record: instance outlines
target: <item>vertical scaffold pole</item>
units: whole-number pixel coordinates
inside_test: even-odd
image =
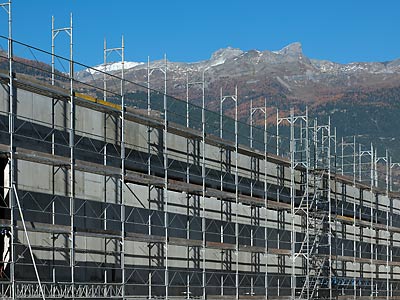
[[[147,115],[150,116],[151,112],[151,100],[150,79],[151,72],[150,69],[150,58],[148,55],[147,64]],[[151,176],[151,159],[152,155],[151,150],[151,134],[152,130],[151,126],[148,126],[147,131],[147,150],[148,154],[147,161],[147,174]],[[148,267],[149,267],[148,274],[148,299],[152,299],[152,281],[151,258],[151,248],[149,243],[148,248],[148,254],[149,258]],[[149,211],[148,218],[148,235],[150,236],[152,233],[152,219],[150,211],[151,207],[151,192],[152,188],[151,184],[148,184],[148,207]]]
[[[265,285],[265,296],[267,296],[267,291],[268,285],[267,278],[268,274],[267,270],[268,268],[267,253],[268,244],[267,225],[268,220],[267,207],[267,190],[268,192],[267,183],[268,173],[267,164],[268,155],[267,150],[267,107],[266,98],[264,98],[264,107],[253,107],[253,100],[251,100],[250,105],[250,147],[253,148],[253,124],[254,116],[258,111],[264,115],[264,135],[263,140],[264,148],[264,205],[265,209],[264,224],[265,224],[264,229],[265,247],[264,251],[265,263],[265,271],[264,275]],[[251,289],[250,294],[253,295],[255,294],[254,289],[254,280],[252,276],[251,281]],[[251,246],[254,246],[254,230],[252,227],[251,232]],[[253,183],[251,183],[251,196],[253,196]],[[252,166],[252,170],[254,170],[256,166]],[[257,223],[257,227],[261,224]],[[251,264],[254,264],[253,260]]]
[[[342,136],[341,141],[341,175],[344,175],[344,139]]]
[[[308,167],[310,163],[309,129],[308,120],[308,107],[306,107],[305,122],[305,141],[301,140],[302,144],[304,141],[305,145],[304,147],[306,150],[306,155],[305,162],[306,166],[305,177],[306,175],[305,182],[305,198],[308,203],[309,196],[309,171]],[[305,279],[307,284],[307,288],[306,293],[308,299],[310,296],[310,258],[311,254],[309,253],[310,245],[310,207],[307,202],[306,209],[306,244],[307,248],[306,259],[306,277]]]
[[[362,180],[362,159],[361,144],[359,144],[358,151],[358,176],[359,174],[358,179],[360,183]]]
[[[187,259],[186,266],[187,264],[186,285],[186,299],[190,299],[190,246],[186,247],[187,254],[186,259]],[[189,139],[186,139],[186,147],[187,145],[186,152],[186,183],[190,184],[190,143]],[[190,211],[190,196],[189,192],[186,192],[187,217],[186,224],[186,237],[189,241],[190,237],[190,217],[189,219]],[[189,128],[189,75],[187,71],[186,76],[186,127]]]
[[[276,113],[276,155],[279,156],[279,111],[277,108]]]
[[[291,299],[295,299],[295,293],[296,287],[295,278],[295,240],[296,236],[295,231],[295,172],[295,152],[294,129],[294,112],[291,108],[290,115],[290,119],[289,117],[290,123],[290,187],[291,209],[291,258],[292,262],[291,267]]]
[[[284,181],[284,166],[277,164],[276,167],[276,176],[277,180],[276,189],[276,201],[280,203],[280,196],[281,192],[282,184]],[[279,156],[279,125],[281,121],[279,117],[279,111],[280,110],[276,109],[276,130],[275,134],[276,142],[275,148],[276,146],[276,155]],[[277,215],[278,222],[277,241],[277,247],[279,250],[280,246],[282,224],[281,220],[279,216],[280,212],[278,210],[278,217]],[[280,283],[281,279],[280,274],[277,278],[276,283],[277,291],[277,295],[280,296]],[[278,256],[278,261],[281,260],[281,256]],[[278,270],[279,273],[282,270]],[[283,220],[284,222],[284,218],[283,216]],[[284,211],[283,214],[285,213]],[[268,250],[267,253],[268,255]]]
[[[206,298],[206,220],[205,215],[206,211],[205,208],[206,204],[205,199],[206,193],[205,195],[206,189],[206,171],[205,152],[206,148],[205,146],[206,128],[205,105],[205,73],[206,69],[204,69],[202,73],[202,137],[201,141],[202,145],[202,166],[201,170],[202,176],[202,202],[201,206],[202,212],[201,216],[202,240],[202,299],[205,300]]]
[[[394,243],[393,236],[394,238],[394,233],[391,231],[389,237],[389,261],[392,262],[393,260],[393,241]],[[394,271],[392,266],[390,266],[390,272],[388,282],[389,287],[388,290],[389,297],[393,297],[393,284],[389,282],[391,281],[389,280],[393,280],[394,274],[393,270]],[[388,217],[389,222],[389,226],[392,227],[393,225],[393,221],[394,217],[393,212],[393,199],[391,196],[389,199],[390,210],[389,208],[389,219]]]
[[[389,300],[390,294],[389,292],[390,288],[390,278],[389,269],[390,271],[389,262],[389,254],[390,240],[389,242],[390,236],[389,226],[390,210],[390,202],[386,207],[387,211],[386,212],[386,267],[386,299]]]
[[[220,94],[220,138],[223,138],[223,104],[226,100],[231,99],[234,103],[235,127],[234,131],[235,141],[235,161],[234,165],[235,169],[234,171],[235,191],[235,212],[234,214],[235,218],[234,222],[235,226],[235,254],[236,258],[235,263],[235,291],[236,299],[240,298],[239,297],[239,234],[238,214],[239,200],[239,192],[238,185],[239,181],[238,176],[238,119],[238,89],[235,85],[235,92],[233,95],[223,96],[221,87]],[[222,159],[222,148],[221,151],[221,192],[223,189]],[[223,278],[221,273],[221,295],[223,295],[223,283],[222,285]],[[221,224],[221,238],[223,238],[223,229]],[[227,213],[231,214],[231,210]]]
[[[376,194],[373,194],[373,199],[370,204],[370,215],[371,219],[370,224],[370,235],[369,233],[370,239],[370,261],[371,267],[370,271],[371,275],[370,298],[373,299],[374,289],[374,266],[373,268],[374,262],[374,250],[373,235],[374,223],[373,225],[374,219],[374,208],[373,210],[374,205],[373,201],[378,201]],[[377,232],[377,229],[374,230]]]
[[[267,184],[268,176],[268,168],[267,163],[268,159],[267,144],[268,146],[267,125],[267,100],[268,99],[264,98],[264,107],[253,107],[253,102],[251,99],[250,110],[250,147],[253,148],[253,115],[259,110],[264,116],[264,135],[263,139],[264,149],[264,203],[265,210],[264,221],[264,238],[265,242],[264,249],[265,267],[264,276],[264,289],[265,297],[269,296],[268,295],[268,234],[267,230],[268,222],[268,188]],[[254,283],[252,279],[251,286],[251,295],[254,295]],[[251,187],[251,196],[253,196],[252,189],[253,191],[253,184]],[[252,232],[251,237],[253,241],[254,235]],[[254,244],[252,240],[252,245]]]
[[[75,207],[74,203],[75,195],[75,153],[74,149],[75,137],[75,105],[73,85],[74,79],[73,45],[73,17],[71,12],[70,17],[70,26],[68,27],[58,29],[54,28],[54,17],[52,17],[52,67],[52,84],[55,85],[55,40],[60,33],[66,33],[70,40],[69,47],[69,93],[70,91],[69,100],[69,129],[68,127],[69,137],[70,158],[69,167],[69,187],[70,231],[70,260],[71,282],[71,294],[74,298],[75,288],[74,290],[75,278],[75,243],[74,220],[74,215]],[[52,117],[53,127],[55,120],[54,101],[53,99]],[[52,135],[52,152],[54,155],[54,132]],[[53,281],[55,278],[55,270],[53,270]]]
[[[8,165],[9,171],[8,195],[10,214],[10,227],[11,241],[10,270],[11,292],[12,299],[15,299],[16,291],[15,268],[16,261],[15,248],[15,236],[16,232],[15,228],[16,218],[14,211],[16,200],[13,193],[13,189],[17,190],[15,175],[16,170],[14,170],[15,166],[14,157],[14,133],[15,111],[14,102],[13,57],[12,21],[12,1],[10,0],[8,2],[0,4],[8,15],[8,37],[7,56],[9,72],[8,73],[8,94],[9,98],[8,117],[8,132],[10,140],[9,156]]]
[[[371,192],[372,192],[374,185],[374,148],[372,143],[371,142],[370,149],[370,159],[370,186]]]
[[[220,139],[223,139],[223,95],[222,88],[220,88],[220,105],[219,114],[220,118],[219,127],[220,125],[219,131],[219,135]],[[220,286],[220,295],[224,297],[224,282],[225,284],[223,268],[224,255],[226,255],[222,249],[221,254],[221,263]],[[220,152],[220,190],[222,193],[223,189],[223,182],[224,176],[223,171],[223,149],[221,145]],[[220,242],[224,244],[224,227],[223,223],[221,222],[220,228]],[[226,205],[230,205],[231,204],[226,204],[224,203],[224,199],[221,199],[221,221],[222,221],[223,221],[223,216],[224,204]],[[228,165],[228,162],[226,162],[226,165]],[[226,150],[224,151],[228,151],[230,150]]]
[[[165,53],[164,58],[164,94],[163,98],[164,118],[163,134],[164,146],[163,156],[164,172],[164,185],[163,189],[164,205],[164,224],[165,238],[164,242],[165,256],[165,269],[164,273],[165,289],[165,295],[166,299],[169,299],[169,283],[168,254],[168,227],[169,223],[168,210],[168,145],[167,141],[168,135],[168,118],[167,95],[167,57]]]
[[[332,282],[332,275],[333,277],[332,270],[332,214],[331,191],[331,138],[332,140],[331,133],[331,120],[329,116],[328,121],[327,131],[328,144],[327,155],[328,159],[327,164],[328,162],[328,172],[327,177],[328,185],[327,189],[328,207],[329,205],[328,212],[328,233],[329,255],[328,262],[329,274],[329,284],[328,282],[329,289],[329,293],[330,299],[333,299]]]
[[[55,46],[53,34],[54,34],[54,16],[52,16],[51,35],[52,35],[51,44],[51,70],[52,68],[51,77],[51,83],[53,87],[55,84],[55,56],[54,58],[55,50]],[[52,109],[51,116],[52,120],[51,125],[52,125],[51,144],[52,147],[51,154],[55,156],[55,106],[57,102],[53,97],[52,100]],[[52,204],[52,225],[55,225],[55,198],[54,200],[55,192],[55,177],[56,167],[52,164],[52,197],[53,195]],[[52,236],[52,282],[55,283],[56,281],[56,274],[55,261],[56,257],[55,253],[56,241],[56,236],[54,233]]]
[[[267,232],[268,224],[268,169],[268,144],[267,121],[267,97],[264,100],[264,157],[264,195],[265,217],[265,226],[264,230],[265,246],[265,283],[265,296],[267,300],[268,294],[268,230]]]
[[[356,139],[354,135],[353,137],[353,184],[355,187],[356,179]]]
[[[354,202],[353,205],[353,215],[354,217],[352,226],[353,228],[353,266],[354,270],[353,274],[353,299],[355,300],[357,296],[357,276],[355,271],[356,267],[357,245],[356,225],[356,215],[357,211],[356,208],[356,202]]]
[[[250,102],[250,148],[253,148],[253,114],[256,112],[254,111],[253,113],[253,99],[251,99]],[[251,186],[251,191],[250,189],[251,197],[253,191],[252,184]]]
[[[239,144],[238,137],[238,90],[236,85],[235,90],[235,94],[234,98],[235,106],[235,238],[236,270],[236,278],[235,282],[236,292],[236,299],[239,300],[239,255],[239,229],[238,216],[239,200],[238,198],[239,194],[238,184],[239,186],[238,173],[238,142]]]
[[[386,148],[385,163],[385,181],[386,195],[389,196],[389,171],[390,167],[389,160],[389,154],[387,149]]]
[[[162,152],[163,157],[162,159],[164,164],[168,159],[166,150],[167,148],[166,140],[167,132],[167,124],[168,124],[166,107],[167,103],[167,57],[165,53],[164,58],[164,66],[150,68],[150,57],[148,57],[147,64],[147,115],[150,116],[152,111],[151,104],[151,95],[150,78],[154,71],[159,70],[164,76],[163,114],[164,112],[163,128],[160,134],[159,138],[164,141],[164,145],[160,145],[157,149],[158,153]],[[148,289],[148,297],[150,300],[153,296],[153,272],[151,267],[152,261],[151,257],[154,244],[150,243],[148,245],[149,250]],[[151,160],[152,156],[152,128],[148,125],[147,136],[147,150],[148,154],[147,163],[147,171],[148,175],[151,175],[152,169],[152,164]],[[164,173],[164,185],[162,188],[162,200],[157,203],[163,207],[164,213],[164,222],[168,217],[166,210],[169,204],[164,201],[168,200],[166,191],[168,187],[167,171]],[[152,220],[151,205],[153,201],[151,198],[151,192],[154,187],[152,184],[148,184],[148,207],[150,212],[148,218],[148,234],[152,236]],[[164,268],[164,280],[168,275],[168,269]],[[166,242],[167,230],[167,224],[163,227],[166,231],[164,237]],[[167,243],[163,243],[162,246],[164,250],[168,248]],[[165,284],[164,290],[168,290],[168,285]],[[167,258],[163,261],[168,265],[168,260]],[[167,165],[163,166],[166,171],[167,169]],[[165,257],[160,257],[161,259]]]
[[[52,16],[51,23],[51,33],[52,37],[51,42],[51,68],[52,72],[51,73],[51,84],[54,85],[55,83],[55,56],[54,58],[55,52],[55,35],[54,37],[55,31],[54,25],[55,21],[54,16]]]
[[[103,57],[103,72],[104,70],[103,77],[103,100],[106,101],[107,101],[107,64],[107,42],[105,37],[104,40]]]
[[[119,121],[117,124],[119,133],[120,147],[120,154],[121,168],[117,185],[118,195],[118,200],[120,207],[120,218],[121,226],[120,247],[119,245],[120,253],[121,283],[120,293],[124,299],[125,295],[126,274],[125,269],[125,225],[126,221],[125,216],[125,201],[124,197],[125,177],[125,161],[126,157],[125,144],[125,81],[124,77],[125,75],[125,48],[124,37],[122,34],[121,41],[121,46],[116,48],[107,48],[106,38],[104,38],[104,53],[103,51],[104,58],[103,89],[104,87],[103,93],[104,101],[107,101],[107,90],[106,69],[108,56],[115,52],[120,57],[121,61],[121,74],[120,87],[121,109],[119,113]],[[104,161],[105,165],[107,162],[107,158],[106,145],[107,141],[105,136]],[[107,284],[107,269],[104,272],[104,283]],[[106,133],[107,130],[106,125],[106,116],[104,119],[105,125],[104,132]],[[107,213],[105,210],[104,217],[106,220]],[[105,189],[105,196],[107,195]],[[104,291],[106,291],[105,287]]]
[[[122,286],[122,299],[125,299],[125,286],[126,282],[125,261],[125,205],[124,193],[125,181],[125,157],[126,159],[125,150],[125,88],[124,73],[125,49],[124,36],[122,36],[121,41],[121,56],[122,60],[121,73],[121,84],[120,88],[121,100],[121,159],[121,173],[120,194],[121,216],[121,263],[120,261],[122,276],[121,275]]]
[[[75,295],[75,234],[74,230],[75,224],[75,219],[74,217],[75,209],[75,148],[75,100],[73,87],[74,75],[73,48],[73,29],[72,12],[70,18],[70,29],[69,33],[70,37],[70,121],[69,136],[70,158],[70,202],[71,232],[70,236],[71,240],[71,252],[70,256],[71,262],[71,273],[72,293],[72,297],[76,296]]]
[[[370,173],[371,179],[371,191],[373,194],[373,198],[371,202],[370,209],[371,220],[370,225],[371,232],[370,233],[370,248],[371,256],[370,254],[371,264],[371,268],[370,273],[371,279],[370,298],[372,299],[374,298],[375,278],[374,270],[377,271],[377,265],[373,266],[374,264],[375,253],[374,240],[376,244],[378,241],[377,237],[373,240],[373,229],[375,232],[375,236],[379,235],[379,231],[374,226],[374,222],[375,216],[374,207],[378,207],[378,195],[373,190],[373,186],[377,188],[379,184],[378,181],[378,176],[376,167],[378,158],[377,157],[377,148],[372,146],[371,142],[371,175]]]
[[[198,140],[194,140],[191,142],[189,137],[186,140],[187,145],[186,162],[186,183],[190,183],[191,167],[190,169],[191,164],[200,166],[200,144]],[[190,262],[195,260],[195,268],[199,268],[199,249],[196,245],[195,247],[187,246],[187,257],[186,294],[186,299],[190,299],[192,297],[191,286],[191,269]],[[193,216],[200,217],[200,200],[196,194],[191,196],[190,192],[186,192],[187,216]],[[186,127],[189,128],[191,124],[190,119],[190,101],[189,90],[190,86],[197,85],[203,85],[203,81],[189,81],[189,74],[187,71],[186,76]],[[186,238],[190,240],[191,219],[188,217],[186,221]],[[190,212],[191,202],[191,198],[193,198],[192,212]],[[190,160],[191,150],[193,155],[192,162]],[[191,258],[191,248],[195,257]],[[192,144],[192,150],[190,145],[190,144]]]
[[[389,191],[391,191],[392,193],[393,189],[392,176],[392,169],[393,165],[392,162],[392,158],[390,155],[389,160]]]
[[[380,159],[381,158],[378,158],[377,148],[375,146],[373,154],[374,156],[373,170],[374,184],[375,187],[379,187],[379,181],[377,169],[377,164]]]
[[[250,102],[250,148],[253,148],[253,99],[251,99]],[[255,159],[257,158],[251,157],[251,170],[250,191],[250,196],[253,197],[253,180],[256,180],[255,171]],[[251,225],[255,225],[253,223],[254,221],[254,217],[260,217],[258,216],[254,216],[256,213],[257,208],[258,207],[250,205],[251,215]],[[250,233],[250,246],[254,246],[254,230],[253,226],[251,226]],[[254,279],[253,274],[250,279],[250,295],[254,295]],[[251,271],[254,272],[254,264],[253,257],[254,253],[251,253],[251,264],[252,268]]]
[[[106,79],[107,62],[108,56],[115,52],[120,57],[121,61],[121,74],[120,87],[121,109],[119,113],[119,126],[120,152],[121,169],[118,184],[118,200],[120,207],[120,220],[121,226],[120,247],[119,245],[120,253],[121,283],[120,293],[123,299],[125,298],[126,273],[125,266],[125,231],[126,215],[124,191],[125,183],[125,162],[126,158],[125,141],[125,115],[126,111],[125,104],[125,46],[124,37],[122,34],[121,41],[121,46],[116,48],[107,48],[106,38],[104,38],[104,48],[103,57],[104,61],[103,86],[103,93],[104,101],[107,101],[107,77]],[[105,284],[107,282],[105,277]],[[107,273],[105,270],[105,276]]]

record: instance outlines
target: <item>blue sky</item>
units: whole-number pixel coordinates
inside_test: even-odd
[[[110,47],[119,47],[121,33],[124,34],[126,43],[126,61],[146,61],[148,54],[151,59],[160,59],[166,52],[169,59],[175,61],[197,61],[206,59],[217,49],[229,46],[242,49],[277,50],[290,43],[298,41],[302,43],[304,52],[308,57],[331,60],[343,63],[355,61],[383,61],[400,58],[400,1],[394,0],[302,0],[273,1],[263,0],[200,0],[127,0],[123,1],[83,0],[13,0],[13,31],[15,39],[50,51],[51,39],[51,15],[55,16],[57,28],[68,25],[70,11],[74,16],[74,27],[75,59],[89,65],[94,65],[102,62],[103,52],[103,40],[106,36]],[[66,46],[68,40],[60,38],[57,41],[57,53],[67,55]],[[0,18],[0,34],[6,34],[6,13],[1,13]]]

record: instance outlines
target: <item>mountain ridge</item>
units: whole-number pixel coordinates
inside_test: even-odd
[[[167,61],[168,64],[175,65],[175,64],[188,66],[189,69],[194,69],[198,71],[202,71],[207,68],[223,64],[227,61],[238,59],[242,56],[250,57],[258,59],[258,64],[262,58],[262,62],[272,64],[287,62],[292,62],[300,60],[314,67],[318,70],[325,73],[330,72],[346,72],[369,71],[372,73],[387,73],[400,72],[400,58],[389,61],[379,62],[360,62],[340,63],[331,61],[327,59],[309,59],[303,52],[301,42],[294,42],[278,50],[261,50],[253,49],[245,51],[240,49],[229,46],[225,48],[221,48],[213,52],[208,60],[204,60],[193,62],[177,62]],[[134,69],[140,69],[147,68],[147,63],[143,62],[125,61],[125,72]],[[122,67],[120,62],[108,63],[106,68],[107,72],[115,72],[120,71]],[[86,73],[95,73],[95,70],[86,69],[81,71],[77,72],[77,78],[84,79]],[[162,65],[165,62],[162,60],[150,61],[150,66],[154,67]],[[104,63],[91,68],[97,70],[104,71]]]

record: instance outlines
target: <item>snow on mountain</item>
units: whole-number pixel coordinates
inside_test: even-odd
[[[107,65],[102,64],[89,69],[84,70],[86,71],[93,75],[98,73],[101,72],[112,72],[122,70],[122,62],[114,62],[116,63],[105,64]],[[145,64],[144,63],[140,62],[133,62],[125,61],[124,64],[124,69],[127,70],[135,67],[141,65]]]
[[[367,63],[359,62],[354,62],[346,64],[340,64],[325,60],[311,60],[314,67],[323,73],[329,73],[336,74],[340,73],[347,74],[359,73],[370,74],[389,74],[397,72],[395,64],[389,63],[389,64],[377,62],[371,62]]]

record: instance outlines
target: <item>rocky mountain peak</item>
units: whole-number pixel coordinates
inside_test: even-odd
[[[228,59],[236,57],[244,53],[241,49],[229,47],[225,48],[222,48],[214,52],[211,57],[212,60],[223,59]]]
[[[303,56],[302,45],[300,42],[295,42],[288,45],[275,53],[286,56],[297,56],[295,57]]]

